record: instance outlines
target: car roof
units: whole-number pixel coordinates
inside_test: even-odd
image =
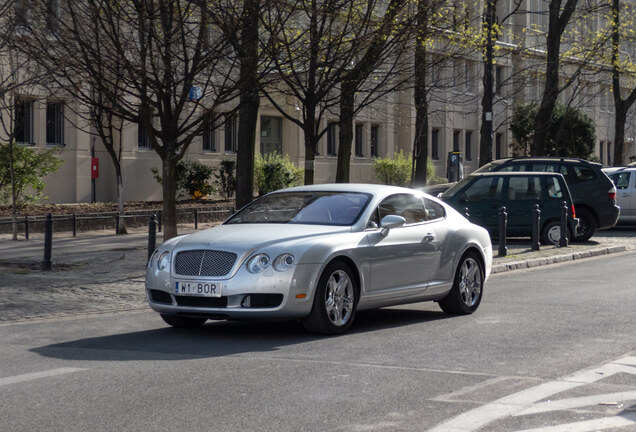
[[[569,157],[556,157],[548,156],[544,157],[536,156],[530,156],[526,157],[514,157],[498,159],[493,161],[494,162],[504,163],[513,162],[534,162],[532,161],[541,162],[565,162],[574,163],[572,162],[583,163],[591,165],[603,166],[599,163],[590,161],[584,159]]]
[[[472,177],[493,177],[497,176],[510,177],[515,177],[522,176],[520,177],[535,176],[554,176],[563,177],[562,173],[547,172],[521,171],[514,172],[476,172],[469,175]]]
[[[353,183],[328,183],[326,184],[319,184],[299,186],[279,190],[271,193],[290,192],[315,192],[319,191],[326,192],[352,192],[367,193],[375,195],[381,195],[393,193],[415,193],[414,189],[396,186],[377,184]]]

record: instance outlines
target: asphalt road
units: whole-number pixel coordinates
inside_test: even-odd
[[[448,318],[433,302],[360,313],[350,333],[337,337],[317,337],[306,334],[300,324],[212,322],[196,332],[169,328],[151,311],[108,313],[0,325],[0,431],[365,431],[573,431],[635,431],[636,427],[636,289],[632,279],[636,252],[632,252],[495,275],[488,281],[481,308],[472,316]]]

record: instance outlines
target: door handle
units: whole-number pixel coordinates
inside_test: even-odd
[[[426,242],[431,242],[435,240],[436,236],[432,233],[427,233],[424,237],[423,241],[424,240]]]

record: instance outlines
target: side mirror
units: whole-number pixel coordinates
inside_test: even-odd
[[[382,228],[382,235],[386,235],[390,229],[402,227],[407,223],[404,217],[396,215],[388,215],[381,219],[380,227]]]

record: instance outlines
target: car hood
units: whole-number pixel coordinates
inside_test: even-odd
[[[352,232],[350,226],[332,226],[297,224],[233,224],[229,225],[221,225],[194,233],[183,237],[172,246],[179,249],[208,248],[223,250],[230,250],[238,252],[262,248],[275,243],[303,243],[320,236]]]

